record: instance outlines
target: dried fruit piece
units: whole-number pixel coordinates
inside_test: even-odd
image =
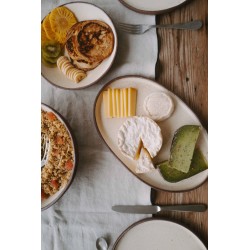
[[[42,45],[50,40],[47,36],[43,26],[41,23],[41,45]]]
[[[52,30],[56,33],[56,37],[59,42],[61,43],[65,43],[66,39],[66,35],[68,30],[77,22],[77,20],[74,14],[67,8],[63,6],[56,8],[50,13],[49,18]]]
[[[49,16],[51,15],[49,13],[44,19],[42,24],[47,37],[51,40],[56,40],[56,34],[52,29]]]

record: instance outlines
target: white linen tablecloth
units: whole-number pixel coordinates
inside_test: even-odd
[[[150,187],[145,184],[132,175],[112,154],[97,133],[93,120],[93,109],[95,97],[103,84],[116,77],[131,74],[140,75],[154,79],[155,75],[155,66],[158,53],[157,36],[154,29],[143,35],[135,36],[123,33],[118,30],[118,47],[116,59],[108,73],[97,83],[85,89],[79,90],[64,90],[55,87],[42,78],[41,83],[41,101],[60,112],[70,124],[76,138],[79,150],[79,165],[74,181],[63,197],[50,208],[41,213],[42,250],[91,250],[96,249],[95,242],[98,237],[102,236],[107,239],[111,248],[117,238],[128,226],[137,221],[149,215],[142,215],[116,213],[111,210],[112,205],[125,204],[150,204]],[[92,3],[100,7],[111,17],[114,22],[144,23],[155,24],[155,16],[142,15],[131,11],[123,6],[118,0],[92,0],[87,2]],[[41,19],[45,16],[54,8],[62,4],[75,1],[62,1],[41,0]]]

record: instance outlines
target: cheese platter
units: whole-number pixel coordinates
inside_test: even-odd
[[[185,191],[193,189],[202,184],[207,178],[208,172],[207,168],[208,150],[208,136],[206,131],[197,117],[191,109],[177,96],[156,82],[147,78],[136,76],[123,76],[115,79],[107,83],[100,91],[95,101],[94,110],[94,119],[97,130],[104,141],[111,151],[121,162],[126,168],[142,181],[153,188],[159,190],[175,192]],[[189,130],[191,133],[183,137],[196,139],[192,146],[183,144],[182,154],[188,151],[187,156],[183,157],[179,155],[175,156],[173,152],[173,140],[179,129],[181,130]],[[198,148],[205,167],[197,171],[193,167],[193,163],[192,155],[197,155],[193,152]],[[165,162],[170,159],[169,163],[185,161],[184,171],[179,165],[177,170],[171,168],[171,171],[166,170]],[[178,181],[168,181],[175,178],[164,178],[165,173],[181,172],[181,178],[178,177]],[[161,95],[165,95],[161,102],[159,100]],[[177,160],[171,158],[172,154]],[[192,132],[197,134],[192,137]]]

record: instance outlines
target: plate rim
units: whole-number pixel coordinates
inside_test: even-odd
[[[93,116],[94,124],[99,135],[105,144],[111,152],[121,163],[124,167],[138,179],[144,183],[145,184],[156,190],[161,191],[175,193],[186,192],[197,189],[198,188],[204,184],[208,179],[208,173],[207,176],[202,183],[192,188],[187,189],[175,190],[167,190],[162,188],[156,187],[155,186],[150,184],[143,180],[125,165],[122,161],[113,151],[106,142],[101,134],[97,124],[95,112],[96,110],[96,105],[100,95],[103,90],[104,89],[109,85],[114,82],[121,79],[131,77],[140,78],[145,80],[149,80],[162,87],[169,91],[175,96],[189,108],[200,123],[205,132],[208,134],[207,129],[204,127],[194,111],[179,97],[171,91],[166,88],[165,87],[154,80],[151,79],[140,75],[123,75],[125,76],[120,76],[113,79],[112,79],[103,85],[102,87],[98,92],[95,99],[93,109]]]
[[[44,106],[51,110],[62,119],[62,120],[70,133],[71,136],[74,149],[75,161],[72,175],[71,175],[70,179],[64,189],[59,196],[50,203],[47,205],[43,207],[41,205],[41,210],[43,211],[47,209],[53,205],[64,195],[71,185],[75,177],[78,167],[79,156],[78,147],[75,136],[74,137],[73,131],[69,124],[66,120],[60,113],[50,106],[42,102],[41,103],[41,109],[43,105]],[[42,202],[41,203],[42,205]]]
[[[117,54],[118,46],[118,37],[117,33],[116,28],[112,19],[103,9],[96,5],[91,3],[81,1],[77,1],[75,2],[70,2],[63,4],[59,5],[56,7],[55,8],[67,5],[74,4],[86,4],[91,5],[103,11],[110,20],[113,25],[114,29],[112,29],[112,32],[114,32],[116,36],[116,47],[114,46],[115,51],[114,53],[114,57],[105,72],[98,78],[93,82],[92,83],[85,86],[75,88],[71,88],[60,86],[56,84],[51,81],[46,77],[44,75],[41,70],[41,76],[52,85],[57,88],[61,89],[70,90],[78,90],[87,88],[95,84],[100,80],[107,74],[114,62]],[[44,19],[46,16],[42,19],[41,23],[42,23]],[[53,10],[54,9],[52,9],[47,15]],[[40,65],[42,64],[40,61]],[[112,52],[113,54],[113,51]]]
[[[129,9],[133,11],[141,14],[152,15],[157,15],[165,13],[170,12],[182,6],[183,5],[184,5],[191,1],[192,0],[183,0],[185,1],[173,7],[165,9],[153,11],[142,10],[134,7],[126,2],[125,0],[119,0],[121,3],[122,4]]]
[[[112,250],[116,250],[116,248],[119,242],[127,232],[138,225],[145,223],[149,221],[160,221],[169,222],[175,224],[176,224],[181,227],[187,230],[193,234],[204,246],[207,250],[207,246],[199,236],[192,230],[183,224],[172,219],[168,219],[163,217],[152,217],[148,218],[145,218],[141,220],[135,222],[128,227],[119,235],[114,244],[112,248]]]

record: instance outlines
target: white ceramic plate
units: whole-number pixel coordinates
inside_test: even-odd
[[[161,128],[163,137],[163,144],[161,149],[157,156],[153,160],[155,164],[163,161],[169,159],[172,140],[175,131],[180,127],[184,125],[201,125],[200,121],[192,111],[182,100],[162,86],[151,80],[142,77],[132,76],[127,76],[114,79],[106,85],[104,87],[99,93],[97,97],[94,109],[95,119],[97,129],[107,145],[115,155],[134,175],[147,184],[156,189],[167,191],[184,191],[192,189],[202,184],[207,179],[208,171],[206,170],[189,178],[176,183],[170,183],[163,179],[158,170],[153,171],[145,174],[139,174],[135,173],[136,162],[122,154],[117,145],[117,135],[119,129],[126,119],[127,118],[106,118],[104,114],[104,109],[102,95],[102,91],[108,88],[122,88],[133,87],[137,89],[137,108],[136,115],[146,115],[143,107],[143,103],[146,96],[153,92],[161,92],[169,94],[172,98],[175,105],[175,109],[171,117],[166,120],[161,122],[157,122]],[[206,130],[202,127],[202,129],[197,143],[204,155],[207,160],[208,158],[208,138]]]
[[[120,0],[121,3],[130,9],[140,13],[149,14],[160,14],[171,10],[188,1],[186,0]]]
[[[67,190],[71,184],[75,175],[77,164],[78,158],[76,146],[76,143],[71,130],[68,124],[67,125],[65,120],[60,114],[50,107],[48,105],[42,104],[41,107],[42,110],[49,112],[53,112],[61,123],[65,126],[71,138],[73,146],[74,156],[74,163],[71,176],[67,184],[56,193],[48,198],[49,199],[42,200],[41,205],[41,209],[44,210],[45,210],[51,206],[60,199]]]
[[[174,250],[205,250],[207,249],[198,237],[186,228],[176,223],[165,220],[155,219],[147,219],[138,222],[134,224],[124,231],[120,236],[114,245],[113,250],[151,250],[155,249],[160,250],[167,250],[165,249]]]
[[[92,4],[80,2],[70,3],[64,5],[74,13],[78,21],[89,20],[100,20],[108,24],[111,28],[113,32],[115,38],[113,51],[111,55],[103,61],[99,66],[92,70],[87,73],[87,77],[80,82],[79,83],[75,83],[71,81],[62,74],[57,67],[55,68],[50,68],[45,66],[41,63],[41,68],[42,76],[55,86],[66,89],[81,89],[89,86],[95,83],[108,71],[112,64],[114,60],[116,54],[117,48],[117,36],[115,28],[113,23],[109,16],[100,8]]]

